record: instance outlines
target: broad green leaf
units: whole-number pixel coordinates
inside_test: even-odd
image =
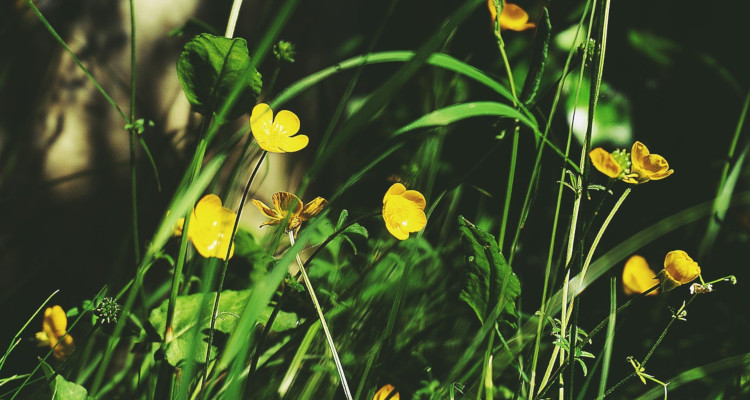
[[[234,119],[250,111],[262,86],[261,76],[254,68],[249,72],[251,76],[244,76],[251,63],[246,41],[240,38],[231,39],[204,33],[195,37],[186,44],[181,54],[177,64],[178,77],[189,102],[201,115],[208,116],[219,109],[225,103],[234,86],[242,84],[243,88],[232,108],[227,114],[227,119]]]
[[[54,395],[53,400],[86,400],[88,396],[87,390],[82,386],[64,379],[60,374],[55,377],[53,391]]]
[[[206,338],[210,327],[210,310],[213,306],[215,291],[205,294],[201,293],[177,297],[173,325],[173,339],[166,344],[166,359],[172,366],[177,366],[187,359],[199,363],[204,362],[207,348]],[[247,304],[251,294],[251,290],[237,291],[228,291],[221,292],[215,330],[227,335],[234,333],[240,315]],[[165,328],[168,301],[165,300],[160,306],[151,312],[149,320],[159,334],[162,339]],[[273,326],[276,332],[286,331],[297,326],[297,315],[281,311],[277,316]],[[256,321],[260,323],[266,323],[273,307],[267,306]],[[208,307],[203,312],[201,307]]]
[[[532,54],[532,58],[528,73],[526,77],[521,95],[521,102],[527,106],[533,104],[543,73],[545,65],[547,59],[549,43],[551,35],[551,25],[547,8],[543,8],[542,18],[539,22]]]
[[[275,260],[273,256],[266,251],[263,246],[260,245],[250,232],[240,229],[239,229],[235,236],[235,255],[247,260],[252,265],[256,268],[264,268]]]
[[[468,257],[465,283],[460,294],[460,298],[469,304],[473,309],[482,323],[499,302],[503,302],[502,307],[503,312],[511,316],[516,316],[515,301],[521,292],[520,281],[511,268],[498,248],[496,239],[492,235],[466,220],[463,216],[459,216],[459,230],[461,237],[461,242]]]

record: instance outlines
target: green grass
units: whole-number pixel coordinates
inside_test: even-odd
[[[136,55],[140,40],[134,2],[130,1],[129,113],[110,94],[119,89],[81,55],[75,55],[42,6],[27,0],[25,5],[65,58],[70,56],[104,104],[129,136],[127,173],[120,177],[128,195],[119,220],[106,231],[111,258],[94,260],[98,266],[121,265],[92,289],[66,271],[91,262],[83,249],[44,279],[65,276],[50,297],[35,297],[45,286],[27,277],[0,298],[2,304],[15,304],[0,333],[9,338],[0,361],[0,399],[371,399],[383,385],[394,384],[401,398],[432,399],[744,398],[750,394],[750,369],[745,284],[750,234],[750,169],[745,165],[750,141],[744,124],[750,97],[740,98],[725,83],[746,84],[749,76],[732,76],[731,71],[747,71],[730,62],[737,49],[717,47],[711,59],[729,58],[727,67],[692,66],[685,75],[664,57],[649,63],[660,48],[706,58],[690,38],[679,37],[651,16],[637,23],[626,18],[640,13],[608,2],[581,1],[562,10],[544,2],[521,2],[538,28],[522,32],[503,30],[491,20],[484,0],[437,4],[428,10],[401,2],[353,7],[383,16],[373,27],[327,28],[342,39],[337,57],[321,65],[305,62],[311,53],[332,50],[301,39],[293,63],[275,58],[273,46],[303,23],[309,4],[288,0],[257,10],[227,10],[227,36],[248,34],[243,12],[263,16],[262,24],[243,40],[206,35],[178,38],[187,44],[175,71],[193,107],[184,143],[177,148],[140,99]],[[711,293],[691,294],[688,283],[656,296],[624,296],[621,270],[628,256],[641,253],[659,273],[664,255],[680,248],[701,265],[700,283],[713,284]],[[634,185],[608,178],[593,167],[588,154],[594,147],[629,149],[638,140],[668,161],[675,175]],[[285,108],[296,113],[311,144],[295,154],[274,154],[251,134],[250,110],[262,98],[277,116]],[[427,225],[399,241],[387,231],[382,197],[395,181],[425,197]],[[328,201],[321,211],[305,217],[298,232],[285,229],[295,222],[293,203],[278,223],[259,230],[239,219],[260,213],[250,201],[283,191],[296,193],[303,205],[320,195]],[[0,180],[0,205],[11,210],[34,191],[15,182],[24,167],[23,137],[5,129],[13,117],[0,119],[0,163],[9,173]],[[234,239],[234,251],[203,257],[195,247],[218,236],[195,205],[209,192],[218,195],[233,217],[220,225],[224,240]],[[17,257],[0,258],[21,272],[43,246],[30,225],[16,236],[0,230],[0,250]],[[55,304],[68,309],[68,325],[46,346],[33,346],[46,307]],[[66,360],[55,358],[54,348],[64,345],[63,333],[75,338],[75,350]],[[615,86],[636,112],[622,114],[610,100]],[[624,142],[616,137],[613,120],[626,119],[633,128]],[[662,88],[672,79],[695,94],[695,101]],[[267,181],[268,172],[280,167],[292,172],[277,182]],[[680,116],[713,131],[688,132]],[[682,108],[702,102],[705,113],[688,113]],[[631,75],[640,74],[658,83],[634,84]],[[213,20],[194,24],[220,31]],[[17,318],[27,302],[36,310]],[[649,97],[667,98],[662,110]],[[11,25],[0,32],[4,39],[17,28]],[[3,78],[0,88],[11,88],[13,82]],[[182,236],[173,232],[182,217]],[[12,70],[11,56],[0,69]],[[404,28],[404,18],[420,28]],[[110,300],[120,307],[102,310]]]

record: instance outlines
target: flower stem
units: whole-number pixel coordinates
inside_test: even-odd
[[[310,296],[319,318],[338,372],[345,395],[348,400],[352,400],[353,399],[345,376],[343,368],[336,349],[334,342],[323,313],[309,278],[305,270],[304,265],[298,253],[296,255],[296,259],[307,290]],[[288,233],[291,247],[295,245],[294,232],[290,230]]]
[[[206,353],[206,357],[201,380],[201,387],[204,387],[207,377],[208,366],[210,361],[211,349],[214,336],[215,323],[218,316],[218,310],[221,293],[226,275],[230,255],[233,247],[234,237],[235,237],[247,197],[252,183],[259,169],[267,154],[267,151],[263,151],[245,186],[240,202],[230,238],[230,244],[227,249],[223,264],[215,297],[208,336],[208,344]],[[206,391],[201,391],[200,397],[201,399]]]
[[[234,34],[239,13],[242,4],[242,0],[234,0],[231,8],[230,15],[225,33],[225,38],[232,38]]]

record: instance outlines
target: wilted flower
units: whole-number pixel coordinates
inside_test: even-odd
[[[386,384],[379,389],[374,395],[373,400],[383,400],[387,399],[394,400],[400,400],[400,396],[398,392],[397,392],[390,397],[388,397],[396,388],[390,384]]]
[[[275,120],[273,117],[273,112],[268,104],[260,103],[253,108],[250,120],[252,133],[261,148],[269,152],[279,153],[290,152],[295,152],[300,150],[307,146],[309,139],[306,135],[299,135],[293,136],[300,130],[300,119],[292,112],[287,110],[283,110],[277,113]]]
[[[671,290],[679,286],[690,282],[700,276],[701,270],[697,263],[690,258],[687,253],[681,250],[676,250],[668,253],[665,258],[664,264],[664,268],[657,276],[661,284],[661,289],[666,292]]]
[[[656,274],[649,266],[645,258],[639,255],[633,255],[627,260],[623,269],[622,278],[623,289],[626,295],[631,295],[643,293],[649,289],[657,283]],[[654,295],[658,294],[658,289],[648,293],[648,295]]]
[[[505,2],[498,21],[502,31],[503,30],[523,31],[535,27],[535,23],[529,22],[529,16],[521,7],[515,4]],[[495,0],[488,0],[487,4],[490,12],[491,18],[493,22],[497,19],[497,9],[495,5]]]
[[[53,349],[53,356],[60,361],[65,360],[75,349],[74,339],[71,335],[67,334],[67,317],[65,311],[58,305],[45,309],[41,332],[37,332],[35,336],[38,346],[48,346]]]
[[[271,219],[260,226],[272,225],[276,225],[287,219],[287,226],[286,231],[295,230],[295,237],[302,223],[312,218],[321,212],[328,202],[325,199],[318,197],[303,206],[302,201],[294,194],[287,192],[277,192],[272,195],[272,200],[274,209],[272,209],[259,200],[253,199],[252,203],[267,217]]]
[[[646,183],[650,180],[657,180],[665,178],[675,171],[670,169],[668,163],[662,156],[655,154],[650,154],[645,145],[638,141],[633,144],[630,155],[624,150],[617,150],[611,153],[601,148],[595,148],[589,154],[592,165],[599,171],[613,179],[619,179],[627,183],[634,184]]]
[[[224,260],[229,249],[229,259],[234,255],[234,244],[230,243],[236,217],[233,211],[223,206],[220,198],[213,194],[208,194],[197,203],[192,214],[188,230],[188,237],[202,257],[215,257]],[[183,232],[184,218],[180,218],[175,227],[174,234],[179,237]]]
[[[413,190],[407,190],[403,184],[399,183],[394,183],[388,190],[383,199],[383,204],[382,215],[387,229],[393,236],[400,240],[404,240],[409,237],[409,233],[416,232],[424,228],[427,221],[424,211],[426,203],[424,196],[420,192]]]

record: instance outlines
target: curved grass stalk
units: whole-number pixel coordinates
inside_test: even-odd
[[[306,271],[298,252],[295,257],[305,284],[307,290],[310,296],[316,310],[333,358],[347,400],[352,400],[353,398],[347,382],[343,368],[331,334],[324,316],[323,312]],[[295,240],[293,231],[289,229],[288,234],[291,246],[294,246]]]

